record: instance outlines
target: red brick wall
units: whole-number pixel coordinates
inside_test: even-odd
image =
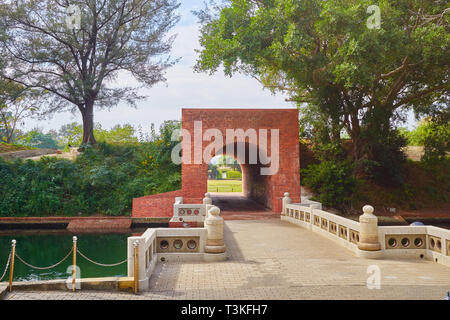
[[[182,190],[175,191],[159,194],[152,195],[133,199],[132,217],[173,217],[173,205],[175,201],[175,197],[183,196]],[[204,196],[204,194],[200,197],[194,197],[184,196],[184,203],[201,203]]]
[[[67,228],[69,231],[76,232],[91,231],[96,230],[94,231],[100,230],[104,231],[105,230],[127,230],[131,227],[132,219],[112,219],[106,218],[102,219],[96,218],[91,219],[83,218],[81,219],[75,219],[71,220]]]
[[[242,164],[243,174],[243,190],[245,194],[277,212],[281,212],[281,200],[284,192],[289,192],[294,202],[300,202],[300,195],[298,113],[297,109],[182,109],[182,128],[188,130],[191,135],[191,164],[182,164],[182,189],[176,191],[134,199],[133,204],[133,217],[159,217],[172,216],[174,197],[183,196],[185,203],[199,203],[207,190],[207,173],[208,163],[194,164],[194,121],[202,121],[202,135],[207,129],[214,128],[220,130],[224,137],[225,142],[226,129],[255,129],[258,133],[258,129],[268,129],[268,139],[267,145],[269,157],[270,153],[271,138],[270,129],[279,129],[279,171],[273,176],[260,176],[261,164]],[[202,153],[211,142],[203,141],[200,149]],[[182,146],[185,151],[189,144],[187,140],[183,139]],[[248,156],[248,141],[245,148]]]

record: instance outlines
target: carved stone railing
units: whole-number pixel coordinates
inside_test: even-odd
[[[425,258],[450,267],[450,230],[445,229],[432,226],[380,226],[379,231],[380,242],[386,257],[410,257]]]
[[[354,252],[357,256],[374,259],[383,258],[397,258],[410,257],[425,258],[450,267],[450,230],[440,228],[432,226],[383,226],[379,227],[377,218],[373,213],[373,206],[363,206],[363,214],[359,217],[359,222],[349,219],[318,209],[317,203],[295,204],[291,203],[288,192],[283,199],[283,207],[280,220],[287,221],[321,234]]]
[[[171,225],[179,226],[178,224],[188,223],[191,226],[198,227],[202,227],[206,218],[208,209],[212,206],[212,200],[209,193],[206,193],[202,204],[184,204],[182,196],[175,198],[175,202],[173,206],[173,216],[170,221]]]
[[[204,228],[156,228],[148,229],[140,236],[128,237],[128,277],[134,277],[134,249],[137,244],[138,249],[139,291],[147,290],[149,287],[149,280],[158,262],[191,261],[209,261],[209,262],[226,260],[227,256],[226,249],[223,239],[223,218],[219,217],[220,209],[209,204],[209,213],[206,219]]]

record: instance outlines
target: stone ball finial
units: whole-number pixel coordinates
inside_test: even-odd
[[[288,197],[291,195],[287,192],[285,192],[284,195],[284,197]]]
[[[14,238],[11,242],[13,246],[14,245],[15,246],[16,245],[16,241]]]
[[[210,209],[209,208],[209,212],[208,210],[209,214],[210,214],[214,216],[218,216],[220,213],[220,209],[218,207],[214,206]]]
[[[210,198],[210,193],[205,193],[205,197],[208,198]]]
[[[364,214],[368,214],[369,215],[373,214],[374,210],[374,208],[373,207],[369,205],[365,205],[362,209],[363,209]]]
[[[77,241],[77,237],[75,236],[73,236],[73,242],[76,242]]]

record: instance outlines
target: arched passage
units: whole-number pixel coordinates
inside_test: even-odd
[[[181,145],[183,154],[182,171],[182,189],[168,193],[133,199],[133,217],[140,217],[152,216],[157,217],[172,216],[173,197],[180,196],[184,198],[185,203],[200,203],[207,190],[207,172],[210,158],[204,161],[203,157],[205,152],[209,152],[211,157],[221,152],[234,157],[241,163],[243,175],[243,194],[261,205],[277,213],[281,212],[283,192],[289,192],[294,202],[300,202],[299,129],[297,109],[182,109],[182,123],[183,137]],[[214,152],[210,152],[211,143],[222,140],[221,148],[216,148]],[[239,154],[239,146],[245,151],[245,155]],[[210,137],[215,134],[214,139]]]
[[[220,155],[225,155],[234,159],[239,163],[242,173],[242,195],[259,203],[268,208],[270,205],[268,200],[270,192],[270,175],[261,175],[261,167],[268,167],[268,165],[263,165],[260,156],[262,154],[266,154],[268,150],[260,150],[261,147],[255,144],[251,144],[246,138],[243,142],[236,142],[225,145],[214,153],[211,154],[215,156]],[[252,154],[256,153],[256,155],[252,158]]]

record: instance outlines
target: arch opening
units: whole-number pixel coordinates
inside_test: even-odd
[[[261,175],[261,168],[268,165],[263,165],[261,160],[259,146],[250,144],[247,140],[244,142],[235,142],[231,145],[229,144],[216,151],[208,167],[208,192],[210,192],[214,204],[219,206],[225,214],[240,212],[250,216],[259,213],[267,214],[269,211],[268,195],[270,186],[270,176]],[[238,183],[229,183],[234,179],[227,179],[226,175],[230,176],[229,171],[223,172],[225,168],[242,173]],[[217,169],[217,162],[219,168],[215,172],[213,168],[215,163]],[[213,180],[218,175],[223,175],[217,180]],[[225,160],[227,163],[220,163]]]

